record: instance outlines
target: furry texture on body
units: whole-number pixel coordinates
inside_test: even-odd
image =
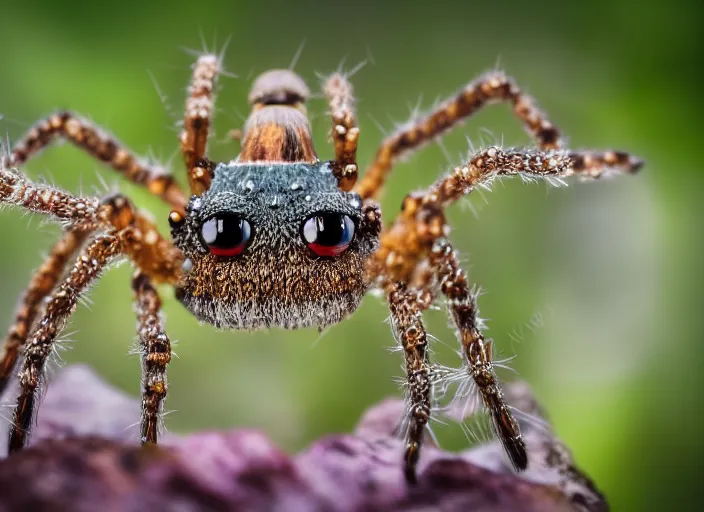
[[[296,328],[313,326],[324,327],[338,322],[356,310],[368,286],[364,277],[366,260],[377,247],[380,226],[364,214],[362,202],[357,194],[340,190],[329,163],[261,163],[253,164],[233,162],[215,167],[211,188],[201,196],[194,196],[189,203],[184,222],[171,230],[174,241],[187,257],[183,281],[177,290],[177,297],[199,319],[221,327],[249,330],[266,327]],[[355,222],[355,234],[349,247],[344,253],[334,258],[318,257],[308,248],[301,234],[302,226],[306,219],[323,212],[347,215]],[[200,236],[200,226],[215,214],[234,214],[248,221],[252,227],[251,239],[244,253],[232,259],[212,255]]]

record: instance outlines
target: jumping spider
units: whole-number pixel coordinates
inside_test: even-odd
[[[21,390],[14,412],[9,439],[9,452],[22,450],[28,439],[48,355],[81,296],[111,261],[125,256],[135,268],[132,284],[135,296],[142,363],[141,443],[156,443],[161,411],[167,391],[166,368],[171,358],[171,347],[160,317],[161,302],[154,284],[173,284],[178,300],[200,320],[232,329],[323,327],[339,322],[354,312],[367,290],[381,290],[389,304],[393,334],[405,358],[407,412],[402,424],[406,442],[404,461],[406,478],[413,482],[425,427],[431,416],[435,380],[428,356],[428,338],[421,316],[440,295],[444,297],[460,343],[465,378],[474,384],[513,466],[520,471],[529,463],[517,422],[506,405],[493,368],[491,340],[484,339],[478,320],[476,299],[448,237],[445,209],[477,187],[504,175],[542,178],[599,178],[608,170],[637,171],[643,162],[623,152],[564,151],[558,130],[509,77],[492,72],[473,82],[433,110],[385,139],[358,184],[356,154],[359,134],[352,88],[345,75],[334,72],[322,85],[330,107],[335,159],[321,162],[314,149],[305,104],[310,92],[303,80],[289,70],[272,70],[256,78],[249,97],[251,112],[242,131],[240,156],[230,162],[214,163],[204,157],[213,111],[214,91],[221,64],[219,57],[206,53],[194,64],[180,144],[188,175],[188,196],[169,173],[140,159],[104,131],[71,112],[59,112],[37,123],[4,158],[0,172],[0,201],[51,216],[65,227],[62,236],[23,294],[0,359],[0,393],[6,385],[22,351],[24,357],[19,376]],[[489,103],[508,102],[538,146],[532,150],[486,148],[423,191],[411,193],[404,199],[400,215],[384,229],[376,199],[397,159],[445,133]],[[16,169],[56,138],[66,139],[170,204],[171,242],[160,235],[149,217],[122,195],[80,197],[30,181]]]

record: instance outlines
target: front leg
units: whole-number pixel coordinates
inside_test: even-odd
[[[481,329],[481,322],[478,317],[477,294],[470,289],[464,272],[459,265],[457,255],[447,239],[441,238],[434,243],[429,260],[439,282],[441,292],[447,299],[447,306],[458,332],[458,337],[462,346],[461,352],[466,372],[471,378],[492,421],[495,432],[516,471],[526,470],[528,463],[526,446],[520,431],[519,425],[505,401],[503,392],[493,367],[492,341],[485,339]]]
[[[430,292],[419,290],[408,290],[404,284],[397,283],[389,285],[387,298],[389,305],[394,336],[403,349],[406,369],[406,398],[407,416],[401,424],[405,430],[406,448],[404,457],[406,478],[409,483],[416,483],[416,467],[420,454],[425,428],[431,416],[432,394],[431,369],[429,365],[427,351],[427,335],[421,317],[422,312],[430,306],[432,299]]]
[[[170,341],[163,328],[163,320],[160,312],[162,304],[156,291],[145,274],[137,272],[133,278],[132,287],[135,294],[135,308],[138,320],[137,326],[140,346],[140,352],[142,364],[142,398],[141,443],[157,443],[158,429],[161,419],[163,404],[167,391],[166,367],[171,362],[171,346]]]
[[[49,256],[32,277],[27,289],[20,298],[15,314],[15,319],[7,334],[5,341],[0,346],[0,395],[2,394],[14,369],[21,350],[26,342],[35,319],[40,312],[42,300],[51,292],[66,269],[70,259],[87,239],[90,233],[85,231],[68,230],[54,246]]]
[[[101,272],[113,258],[121,253],[121,244],[116,236],[102,235],[97,237],[82,250],[75,264],[60,286],[52,293],[46,305],[43,317],[38,322],[24,352],[24,365],[19,377],[21,390],[13,416],[10,432],[8,453],[20,451],[26,444],[31,428],[39,390],[44,377],[44,370],[47,359],[54,349],[54,342],[75,309],[79,298],[99,276]]]

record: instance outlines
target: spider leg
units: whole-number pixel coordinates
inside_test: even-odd
[[[19,451],[26,443],[34,413],[38,389],[43,379],[43,371],[47,357],[51,353],[55,339],[75,309],[78,299],[87,289],[114,257],[124,254],[135,264],[141,277],[135,283],[138,314],[140,321],[140,336],[145,352],[143,364],[145,375],[145,387],[143,425],[143,433],[146,441],[156,442],[156,420],[166,391],[164,370],[170,356],[168,340],[163,333],[154,334],[152,328],[158,315],[158,298],[148,281],[175,283],[179,278],[179,258],[176,250],[156,232],[150,221],[137,212],[130,211],[131,207],[122,196],[102,204],[109,207],[116,218],[129,218],[127,225],[118,231],[114,228],[107,234],[101,234],[85,246],[72,269],[62,283],[51,294],[42,316],[25,346],[23,368],[20,374],[20,393],[14,413],[9,444],[9,451]]]
[[[387,231],[382,234],[380,247],[369,265],[370,275],[388,275],[391,279],[407,282],[418,263],[427,255],[435,240],[446,235],[449,229],[445,222],[444,208],[470,193],[476,188],[489,186],[494,179],[506,176],[519,176],[531,178],[560,179],[575,176],[590,179],[599,178],[611,169],[635,173],[643,163],[626,153],[610,152],[600,153],[553,150],[507,150],[497,147],[489,147],[473,156],[465,165],[457,167],[450,173],[439,180],[426,191],[411,194],[405,198],[402,211]]]
[[[509,102],[513,107],[513,111],[542,150],[558,149],[562,147],[559,131],[535,105],[533,99],[521,91],[512,79],[500,73],[489,73],[470,83],[456,95],[442,103],[428,114],[412,122],[384,140],[378,150],[374,161],[364,174],[356,189],[363,198],[372,198],[377,196],[393,166],[400,157],[418,148],[451,129],[486,105],[501,102]],[[602,155],[617,155],[615,166],[634,170],[640,166],[637,160],[624,153],[609,151]],[[595,154],[594,159],[586,157],[592,153],[585,153],[583,164],[586,170],[593,164],[598,168],[603,164]],[[575,158],[581,155],[576,153]]]
[[[15,169],[0,167],[0,203],[12,204],[33,212],[45,214],[73,229],[85,231],[114,231],[119,233],[126,253],[140,270],[156,282],[176,283],[180,277],[180,265],[183,258],[179,250],[169,241],[160,235],[153,221],[146,215],[136,210],[130,201],[123,195],[117,194],[101,198],[76,196],[53,187],[33,183]],[[181,216],[177,211],[171,214]]]
[[[335,159],[337,166],[337,177],[340,188],[345,191],[351,190],[354,186],[357,179],[358,169],[356,157],[359,134],[355,110],[355,100],[352,85],[342,73],[334,73],[323,83],[323,90],[328,100],[330,107],[330,114],[333,120],[332,137],[334,143]]]
[[[217,78],[221,70],[220,58],[213,54],[204,54],[199,57],[193,66],[192,78],[188,88],[188,94],[185,104],[185,116],[183,129],[180,136],[180,144],[188,174],[189,185],[191,194],[200,195],[210,187],[211,175],[207,167],[199,165],[205,156],[208,137],[214,109],[214,97]]]
[[[456,168],[448,175],[442,178],[432,185],[421,201],[423,208],[443,208],[471,192],[479,186],[488,186],[496,178],[507,176],[517,176],[548,179],[555,178],[561,179],[576,176],[588,179],[596,179],[613,170],[623,171],[633,173],[639,170],[643,162],[626,153],[609,151],[603,152],[548,150],[549,151],[505,149],[498,147],[489,147],[473,156],[465,165]]]
[[[492,365],[492,341],[485,339],[479,327],[477,301],[477,294],[470,290],[465,273],[459,265],[457,255],[448,241],[441,237],[434,243],[430,256],[430,264],[434,268],[440,285],[440,289],[447,300],[447,306],[457,330],[462,346],[462,356],[468,373],[475,383],[484,405],[488,411],[496,434],[503,446],[514,468],[518,471],[526,469],[528,462],[525,443],[521,435],[519,426],[504,399],[504,395]]]
[[[50,186],[36,184],[32,182],[15,169],[0,166],[0,203],[12,204],[33,212],[45,214],[60,222],[65,226],[80,230],[94,230],[108,225],[107,220],[102,217],[100,199],[92,197],[79,197]]]
[[[70,259],[88,237],[89,232],[70,230],[65,232],[60,240],[54,245],[49,256],[32,277],[26,290],[20,299],[15,315],[15,321],[9,330],[3,345],[0,360],[0,395],[2,395],[17,361],[20,350],[26,342],[29,332],[40,309],[41,301],[53,290],[64,271]]]
[[[24,351],[24,364],[19,376],[21,389],[14,412],[9,441],[9,452],[20,450],[25,444],[30,431],[40,385],[43,380],[46,361],[53,348],[55,339],[75,309],[78,300],[112,259],[120,255],[126,255],[138,270],[140,277],[135,281],[138,315],[141,323],[140,336],[145,347],[145,407],[143,427],[145,441],[156,441],[156,420],[166,391],[164,374],[169,352],[168,339],[151,331],[157,317],[159,300],[149,282],[177,284],[181,276],[182,253],[159,233],[153,221],[145,214],[136,210],[127,197],[117,194],[102,198],[75,196],[50,186],[35,184],[15,169],[8,168],[0,161],[0,202],[19,206],[29,211],[45,214],[61,222],[70,230],[32,283],[21,307],[29,310],[21,313],[25,334],[42,295],[49,295],[42,316],[37,322]],[[99,232],[81,251],[74,265],[58,287],[54,288],[66,259],[95,231]],[[11,371],[16,356],[11,345],[3,357],[2,364]],[[172,221],[182,217],[176,210],[171,216]]]
[[[431,370],[429,364],[427,350],[427,334],[420,314],[430,306],[432,299],[430,292],[422,290],[410,289],[400,282],[387,285],[387,298],[389,305],[394,336],[403,348],[406,372],[406,397],[408,418],[401,424],[405,429],[406,448],[404,457],[406,478],[409,483],[416,482],[416,468],[423,440],[424,430],[431,416],[432,396]]]
[[[101,128],[72,112],[64,111],[52,115],[35,123],[25,136],[20,139],[8,156],[10,166],[21,166],[57,138],[68,140],[92,156],[116,170],[131,181],[144,186],[153,194],[159,196],[174,207],[181,209],[186,205],[186,198],[173,177],[167,171],[144,161],[136,156],[120,142]]]
[[[158,428],[164,400],[167,393],[166,366],[171,362],[171,345],[168,337],[164,331],[163,322],[160,312],[161,306],[161,299],[145,274],[137,272],[132,280],[132,287],[136,297],[135,306],[138,319],[138,331],[142,364],[142,398],[141,443],[157,443]]]
[[[121,243],[116,236],[102,235],[97,237],[82,250],[74,266],[65,279],[51,295],[44,312],[24,351],[24,364],[19,376],[21,390],[13,416],[9,440],[9,452],[16,452],[24,447],[30,432],[40,385],[43,381],[45,363],[52,350],[56,337],[66,324],[69,317],[74,311],[79,298],[96,279],[109,262],[121,252]]]
[[[374,285],[387,290],[395,333],[406,353],[412,415],[418,410],[418,417],[411,416],[406,464],[407,478],[414,474],[416,453],[420,446],[419,436],[429,416],[430,395],[414,394],[414,382],[420,390],[427,381],[418,381],[417,368],[427,372],[426,335],[420,322],[420,313],[429,306],[436,287],[445,296],[462,345],[463,358],[469,374],[474,381],[493,422],[494,429],[516,469],[523,469],[528,465],[525,447],[518,425],[506,404],[492,365],[491,342],[485,339],[479,327],[475,294],[469,289],[464,271],[459,266],[457,257],[446,238],[449,232],[445,219],[444,209],[479,186],[488,186],[496,177],[517,175],[539,178],[564,178],[576,175],[588,178],[597,178],[612,167],[634,172],[640,164],[628,155],[612,152],[602,154],[574,153],[558,150],[507,150],[491,147],[476,154],[466,165],[456,168],[425,191],[411,194],[404,201],[402,211],[389,229],[382,234],[379,248],[367,264],[367,279]],[[389,289],[389,283],[413,283],[419,291],[415,296],[396,285]]]

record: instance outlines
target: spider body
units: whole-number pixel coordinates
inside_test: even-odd
[[[177,290],[177,298],[199,319],[221,327],[236,329],[316,327],[322,328],[338,322],[356,310],[367,288],[365,277],[365,262],[378,246],[379,217],[364,215],[360,195],[339,190],[330,163],[250,163],[232,162],[215,166],[211,188],[202,195],[191,198],[181,222],[172,223],[172,235],[175,245],[185,254],[184,277]],[[227,217],[245,220],[252,228],[243,252],[231,257],[213,254],[203,238],[203,228],[209,219],[219,219],[227,221]],[[321,256],[311,249],[303,231],[307,222],[322,218],[323,230],[336,230],[335,221],[342,222],[345,217],[353,221],[349,243],[340,254]],[[337,240],[331,239],[328,246],[334,247]]]
[[[570,151],[563,149],[559,131],[509,77],[492,72],[466,85],[457,94],[385,139],[359,183],[356,157],[359,134],[352,87],[344,73],[334,73],[322,83],[332,121],[333,160],[321,162],[314,148],[305,104],[310,92],[302,79],[287,69],[268,72],[256,79],[249,97],[251,112],[243,128],[240,153],[231,163],[212,163],[205,157],[221,58],[206,53],[194,64],[180,144],[188,178],[187,194],[170,173],[139,158],[108,134],[70,111],[58,113],[38,122],[0,162],[0,202],[49,216],[63,224],[64,233],[23,294],[0,355],[0,393],[17,367],[20,386],[7,445],[12,453],[27,444],[49,355],[79,300],[110,263],[120,257],[128,259],[136,270],[132,279],[142,366],[141,443],[156,443],[167,386],[166,369],[171,360],[171,345],[160,313],[161,301],[154,284],[172,285],[178,298],[199,320],[229,329],[324,327],[342,320],[356,309],[367,290],[378,289],[388,303],[392,333],[404,359],[406,409],[398,427],[406,442],[402,466],[408,482],[414,482],[424,434],[437,400],[449,383],[460,382],[459,399],[477,397],[493,421],[494,429],[516,471],[525,469],[530,461],[519,426],[506,402],[493,366],[492,340],[486,338],[478,315],[477,296],[451,244],[445,210],[461,198],[501,177],[520,175],[531,179],[598,178],[608,171],[636,172],[643,162],[623,151]],[[534,149],[484,148],[426,189],[408,194],[399,215],[382,229],[381,214],[375,200],[398,158],[443,134],[488,104],[508,102],[538,147]],[[57,137],[66,139],[171,205],[171,241],[160,235],[151,219],[120,194],[106,198],[82,197],[30,181],[18,168]],[[443,300],[456,331],[461,361],[457,369],[442,368],[432,362],[422,314],[438,300]]]

